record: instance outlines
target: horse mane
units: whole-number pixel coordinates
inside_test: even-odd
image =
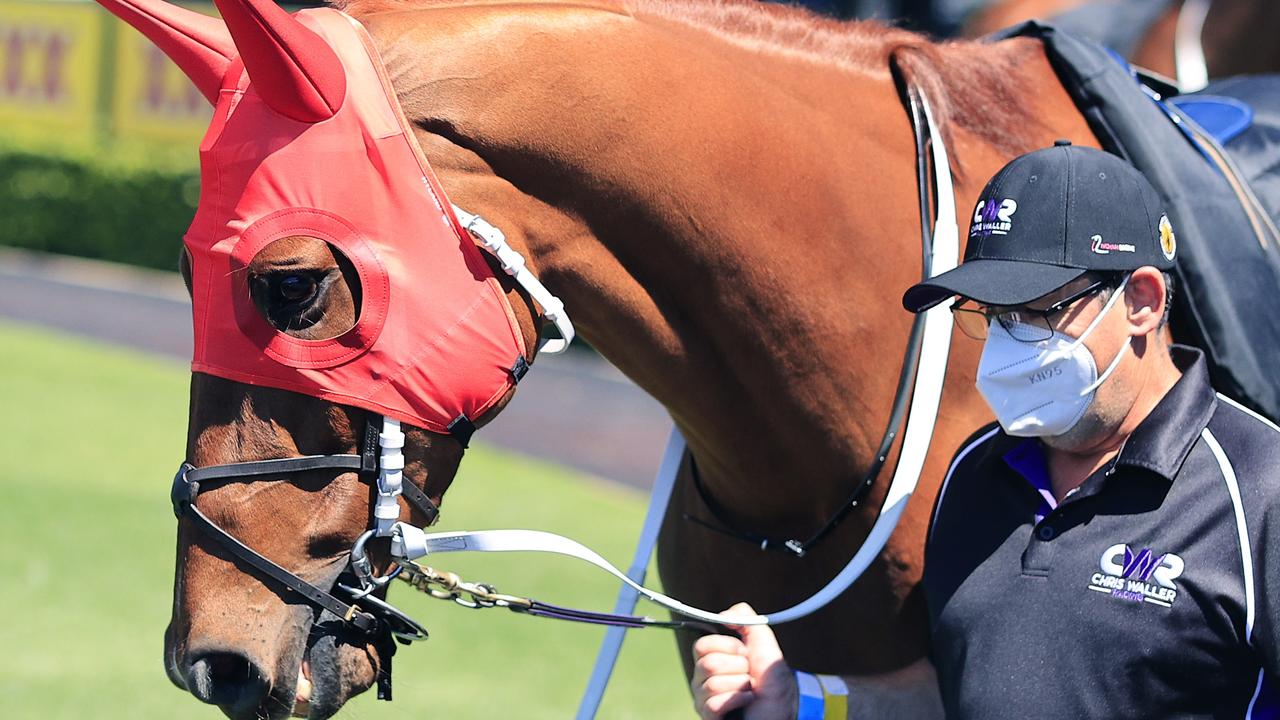
[[[641,14],[661,17],[699,27],[740,46],[759,51],[804,57],[821,64],[834,64],[862,73],[890,73],[891,64],[896,64],[904,79],[924,89],[936,119],[949,137],[953,123],[1008,154],[1019,154],[1033,149],[1044,123],[1030,112],[1019,93],[1019,68],[1040,51],[1034,43],[1018,43],[994,52],[991,43],[980,41],[933,41],[925,35],[874,21],[841,21],[818,14],[804,7],[756,0],[625,0],[627,6]]]
[[[922,88],[930,100],[932,112],[950,142],[954,142],[954,128],[961,128],[1005,154],[1014,155],[1033,150],[1045,126],[1024,101],[1025,88],[1019,87],[1019,69],[1041,52],[1035,42],[1004,43],[999,51],[984,41],[933,41],[925,35],[874,21],[844,21],[822,16],[804,7],[750,0],[510,0],[501,5],[555,5],[578,6],[640,17],[655,17],[685,24],[752,51],[806,60],[824,66],[834,65],[854,72],[889,75],[894,64],[904,79]],[[355,16],[467,4],[469,0],[330,0],[335,7]]]

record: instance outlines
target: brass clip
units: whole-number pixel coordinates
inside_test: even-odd
[[[354,616],[358,613],[363,612],[358,605],[352,604],[342,619],[346,622],[350,622]]]

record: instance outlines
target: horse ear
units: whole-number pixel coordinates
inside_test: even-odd
[[[102,6],[146,36],[179,66],[211,104],[215,104],[223,78],[236,50],[226,26],[219,19],[205,15],[159,0],[98,0]]]
[[[318,34],[306,27],[270,0],[215,0],[239,51],[250,77],[263,101],[276,112],[300,122],[318,122],[333,116],[342,106],[346,90],[345,71],[336,53]]]

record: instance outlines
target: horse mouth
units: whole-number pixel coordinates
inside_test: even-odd
[[[295,698],[291,717],[304,718],[309,717],[312,691],[311,675],[309,661],[304,659],[299,669],[295,692]]]
[[[296,676],[290,696],[292,700],[291,717],[324,720],[336,715],[350,697],[363,691],[371,685],[376,673],[376,662],[361,638],[351,637],[340,628],[335,628],[326,613],[322,613],[311,629],[295,672]]]

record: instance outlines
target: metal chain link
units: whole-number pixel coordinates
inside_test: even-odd
[[[492,585],[465,581],[455,573],[438,571],[428,566],[420,565],[411,561],[398,561],[403,570],[396,576],[418,590],[436,599],[451,600],[461,606],[473,609],[484,609],[494,607],[503,607],[511,609],[527,609],[533,606],[533,601],[527,598],[499,593]]]

